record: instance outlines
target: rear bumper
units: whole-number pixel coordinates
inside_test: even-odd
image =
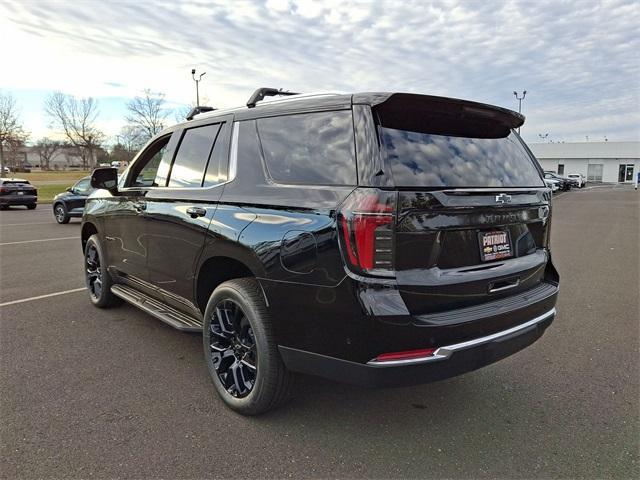
[[[458,343],[439,347],[431,356],[406,360],[398,360],[383,362],[372,360],[364,364],[282,346],[280,350],[285,365],[292,371],[315,375],[337,381],[371,387],[382,387],[405,386],[441,380],[475,370],[509,356],[525,348],[535,342],[552,322],[556,312],[554,308],[523,323],[499,332]]]
[[[29,205],[37,203],[37,196],[29,195],[4,195],[0,197],[0,205],[6,206],[17,205]]]

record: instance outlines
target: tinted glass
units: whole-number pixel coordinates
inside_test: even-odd
[[[140,159],[143,164],[133,183],[133,186],[142,186],[146,187],[157,186],[156,177],[158,172],[158,168],[163,157],[166,151],[170,136],[167,136],[150,146],[148,150],[144,152],[144,156]],[[138,168],[136,165],[134,168]]]
[[[353,125],[351,111],[338,111],[293,115],[259,119],[257,123],[259,135],[270,177],[278,183],[296,183],[338,185],[356,185]]]
[[[381,127],[380,129],[395,183],[400,186],[447,187],[499,187],[544,186],[533,160],[513,132],[502,138],[474,138],[431,134]]]
[[[84,179],[79,181],[75,184],[73,188],[76,192],[80,193],[84,193],[88,192],[91,188],[90,183],[90,179]]]
[[[199,187],[202,185],[204,173],[212,148],[220,126],[220,124],[192,128],[185,131],[172,166],[168,186],[171,187]]]
[[[227,142],[224,141],[225,124],[221,124],[219,127],[212,152],[210,156],[204,181],[203,186],[207,187],[219,184],[227,180],[227,165],[228,161],[227,154]]]

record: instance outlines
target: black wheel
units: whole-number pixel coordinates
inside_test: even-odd
[[[120,299],[111,292],[112,279],[103,262],[104,257],[99,238],[97,234],[93,234],[87,241],[85,248],[85,273],[86,283],[91,302],[96,306],[100,308],[106,308],[120,303]]]
[[[36,209],[37,205],[38,204],[28,204],[27,207],[29,210],[33,210]]]
[[[56,221],[60,224],[67,224],[70,220],[70,218],[67,211],[65,206],[61,203],[59,203],[54,206],[54,214]]]
[[[243,278],[227,281],[216,288],[209,299],[206,309],[203,337],[205,357],[212,380],[219,395],[230,408],[246,415],[257,415],[277,407],[288,399],[293,377],[286,369],[279,354],[273,335],[272,321],[267,311],[262,292],[255,280]]]
[[[0,205],[0,210],[7,210],[8,208],[8,206],[6,205]]]

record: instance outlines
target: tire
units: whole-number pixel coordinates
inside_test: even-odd
[[[101,308],[108,308],[120,304],[122,301],[111,292],[111,287],[113,283],[111,276],[108,271],[103,265],[104,256],[99,237],[96,233],[87,240],[84,257],[85,279],[90,299],[94,306]]]
[[[33,210],[36,209],[37,205],[38,204],[28,204],[27,207],[29,210]]]
[[[293,375],[286,368],[280,356],[273,334],[273,324],[266,307],[262,291],[256,280],[248,278],[229,280],[218,286],[211,295],[206,308],[203,336],[204,353],[208,369],[215,388],[221,398],[228,407],[244,415],[257,415],[278,407],[288,399],[293,381]]]
[[[58,224],[65,224],[69,223],[70,219],[65,205],[61,203],[57,203],[54,207],[54,216]]]

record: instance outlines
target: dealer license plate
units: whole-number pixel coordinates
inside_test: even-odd
[[[509,232],[501,230],[500,231],[482,232],[478,234],[481,258],[484,262],[497,260],[513,256],[510,239]]]

